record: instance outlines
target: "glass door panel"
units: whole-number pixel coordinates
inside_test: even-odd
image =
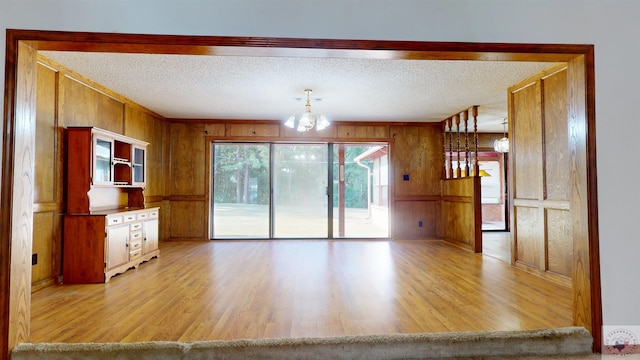
[[[138,147],[134,147],[133,165],[133,180],[134,184],[145,184],[145,150]]]
[[[213,238],[268,238],[270,234],[269,205],[269,155],[270,151],[269,144],[217,144],[213,143],[213,194],[212,205],[213,211],[212,234]]]
[[[95,136],[94,145],[95,157],[93,184],[110,184],[113,182],[112,171],[113,140],[109,139],[103,139]]]
[[[327,194],[328,168],[328,146],[324,144],[274,144],[273,187],[273,236],[277,238],[326,238],[328,234],[328,198]]]
[[[389,206],[388,167],[388,146],[380,144],[335,144],[333,150],[333,198],[333,234],[335,238],[389,238],[389,221],[388,210]]]

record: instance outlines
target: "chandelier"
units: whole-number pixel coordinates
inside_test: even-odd
[[[494,149],[496,152],[503,153],[508,153],[509,151],[509,140],[506,135],[506,131],[505,127],[507,123],[506,117],[504,120],[503,118],[503,137],[494,141]]]
[[[316,132],[324,129],[330,125],[330,123],[326,117],[320,113],[311,111],[311,106],[310,95],[313,91],[310,89],[305,89],[306,96],[306,102],[304,111],[300,111],[290,116],[284,124],[287,127],[295,129],[300,132],[304,132],[312,130],[315,126]]]

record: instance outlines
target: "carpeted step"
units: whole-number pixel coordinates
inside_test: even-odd
[[[524,360],[541,359],[600,359],[599,355],[591,354],[592,337],[586,329],[579,327],[568,328],[504,332],[473,332],[367,335],[320,338],[269,339],[216,341],[174,342],[165,341],[133,343],[82,343],[76,344],[64,343],[20,344],[12,350],[11,360],[75,360],[84,359],[157,360],[244,359],[330,359],[334,360],[347,359],[379,360],[398,359],[457,359],[461,360],[498,359]]]

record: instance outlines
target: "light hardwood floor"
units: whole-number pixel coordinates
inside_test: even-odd
[[[490,256],[494,257],[509,263],[511,262],[510,233],[511,232],[495,231],[483,231],[482,235],[483,243],[483,253]]]
[[[253,338],[281,338],[372,334],[496,330],[520,330],[572,326],[571,290],[514,268],[496,258],[463,250],[442,241],[306,241],[264,241],[162,242],[161,257],[142,264],[139,268],[114,277],[108,284],[52,286],[32,294],[31,342],[132,342],[152,340],[184,341]]]

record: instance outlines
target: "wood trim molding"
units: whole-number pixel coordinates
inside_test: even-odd
[[[34,67],[37,62],[36,50],[217,55],[344,57],[349,58],[376,58],[424,60],[483,60],[567,62],[571,89],[570,94],[571,151],[575,166],[571,208],[574,212],[574,279],[575,323],[590,330],[594,338],[595,349],[600,350],[602,317],[600,286],[595,145],[595,104],[594,45],[426,42],[404,41],[312,39],[159,35],[76,32],[7,29],[4,112],[0,222],[0,350],[0,360],[8,359],[11,348],[28,337],[30,293],[28,287],[16,292],[10,291],[14,284],[30,284],[28,271],[20,272],[15,266],[28,262],[33,201],[29,187],[28,176],[34,171],[28,170],[29,158],[23,156],[29,141],[33,141],[35,127],[28,127],[31,122],[19,118],[35,99],[35,94],[18,94],[17,79],[28,73],[29,59]],[[18,305],[21,311],[17,314],[10,311],[10,303]],[[28,62],[22,65],[17,64],[19,59]],[[16,251],[14,257],[10,257],[10,251]]]

